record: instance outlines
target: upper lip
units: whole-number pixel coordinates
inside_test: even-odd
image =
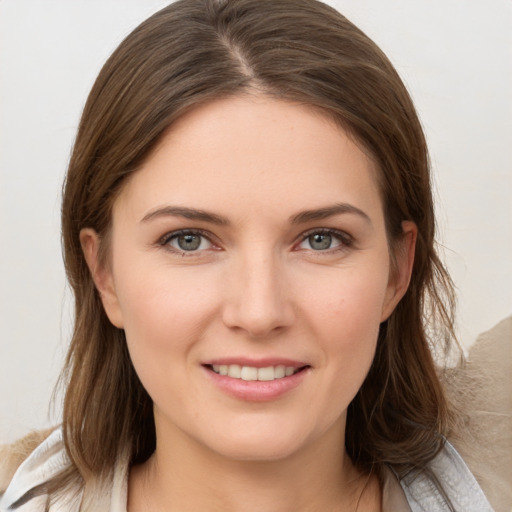
[[[206,366],[217,365],[236,365],[259,368],[262,368],[274,366],[280,366],[280,365],[288,367],[301,368],[309,365],[308,363],[291,359],[278,357],[259,358],[239,357],[224,357],[220,358],[209,359],[202,364]]]

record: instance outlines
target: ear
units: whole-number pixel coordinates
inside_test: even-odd
[[[402,234],[394,249],[394,264],[391,270],[382,311],[381,322],[387,320],[399,302],[405,294],[409,285],[413,267],[415,252],[415,248],[418,230],[416,224],[411,221],[402,221]]]
[[[119,328],[123,328],[124,326],[121,310],[116,292],[115,285],[111,269],[106,264],[99,262],[99,252],[101,241],[99,236],[96,231],[90,228],[85,228],[80,231],[80,239],[81,247],[95,285],[100,295],[104,309],[109,319],[113,325]]]

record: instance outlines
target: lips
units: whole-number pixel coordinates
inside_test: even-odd
[[[217,387],[228,394],[239,399],[251,401],[264,401],[276,399],[298,386],[303,380],[311,366],[307,364],[295,361],[281,359],[277,360],[260,360],[256,361],[245,359],[225,359],[208,362],[202,365],[207,371],[209,377]]]

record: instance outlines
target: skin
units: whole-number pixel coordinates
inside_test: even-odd
[[[129,485],[129,510],[173,510],[274,511],[353,510],[360,496],[359,510],[380,510],[380,493],[377,479],[358,474],[344,450],[346,410],[369,370],[375,351],[379,324],[388,317],[406,290],[412,267],[416,229],[411,222],[403,222],[404,235],[396,250],[397,270],[391,273],[389,248],[374,163],[343,130],[311,108],[254,94],[215,101],[191,111],[174,124],[140,170],[129,178],[114,205],[109,266],[101,267],[97,261],[99,238],[91,228],[81,231],[81,243],[111,323],[125,330],[129,350],[136,371],[153,400],[157,438],[157,451],[146,463],[132,470]],[[309,365],[299,385],[278,398],[259,402],[230,396],[213,383],[204,362],[222,357],[289,358]],[[192,208],[222,217],[223,224],[171,214],[167,207]],[[175,231],[194,229],[201,243],[197,251],[181,251]],[[300,213],[327,209],[343,203],[346,210],[320,218]],[[331,241],[328,249],[320,249],[309,236],[316,233]]]

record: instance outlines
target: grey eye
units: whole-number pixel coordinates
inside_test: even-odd
[[[315,250],[325,250],[331,248],[332,242],[332,235],[328,233],[317,233],[310,235],[307,239],[311,248]]]
[[[214,247],[207,234],[203,234],[199,231],[186,230],[188,231],[178,231],[169,233],[162,237],[160,244],[163,246],[167,246],[175,252],[182,254],[187,253],[201,252],[205,250],[209,250]]]
[[[185,251],[195,251],[202,247],[201,246],[203,242],[203,237],[199,235],[195,234],[184,234],[175,237],[170,244],[177,246],[180,250]]]

